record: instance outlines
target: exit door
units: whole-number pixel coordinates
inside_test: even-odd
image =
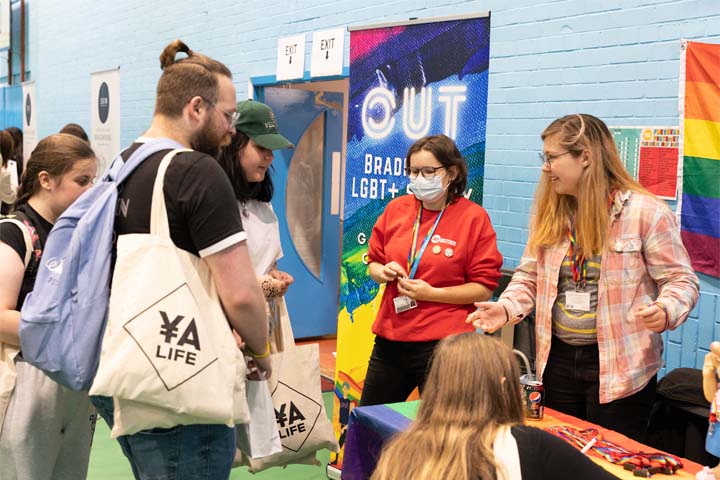
[[[284,257],[278,261],[279,268],[291,274],[295,280],[285,296],[295,336],[299,338],[335,334],[337,329],[340,259],[340,203],[343,97],[341,93],[323,92],[267,87],[263,91],[263,101],[270,106],[277,118],[280,132],[294,144],[295,148],[275,152],[273,179],[275,191],[272,203],[278,217]]]

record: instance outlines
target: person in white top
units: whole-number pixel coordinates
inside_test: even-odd
[[[6,131],[2,130],[0,134],[0,202],[8,207],[14,203],[16,199],[16,194],[18,183],[17,173],[15,165],[11,160],[12,155],[15,149],[12,135]],[[2,212],[5,213],[4,207]]]
[[[279,133],[275,116],[270,108],[263,103],[251,100],[238,103],[239,117],[235,124],[236,132],[228,146],[222,149],[219,158],[219,162],[230,178],[241,213],[243,227],[248,236],[247,244],[252,264],[269,306],[269,314],[274,304],[274,300],[283,296],[294,280],[291,275],[277,269],[277,261],[283,254],[280,239],[278,220],[270,202],[272,198],[274,189],[271,177],[268,173],[274,157],[273,150],[291,148],[293,144]]]

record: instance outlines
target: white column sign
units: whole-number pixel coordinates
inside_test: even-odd
[[[35,81],[30,81],[22,84],[23,106],[23,160],[25,165],[38,142],[37,135],[37,107],[35,93]]]
[[[305,34],[295,36],[282,38],[278,39],[278,51],[277,58],[276,79],[281,80],[302,79],[304,74],[305,50]]]
[[[10,47],[10,29],[11,5],[11,0],[0,0],[0,50],[6,49]]]
[[[95,72],[91,74],[91,96],[90,100],[91,114],[91,128],[90,141],[99,161],[99,174],[103,173],[111,161],[120,151],[120,72],[119,68]]]
[[[337,29],[314,32],[313,37],[311,61],[311,77],[342,75],[345,31],[342,27]]]

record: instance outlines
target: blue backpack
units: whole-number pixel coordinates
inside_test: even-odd
[[[23,359],[41,370],[56,382],[74,390],[89,390],[99,363],[100,349],[108,315],[114,228],[118,197],[118,188],[142,161],[160,151],[184,147],[177,142],[167,139],[152,139],[140,146],[125,163],[118,154],[104,174],[100,182],[84,193],[58,218],[46,241],[33,290],[26,298],[21,311],[19,334]]]

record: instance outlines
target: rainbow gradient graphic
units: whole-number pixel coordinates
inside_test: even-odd
[[[682,239],[689,253],[695,270],[715,277],[720,277],[720,45],[694,42],[685,42],[684,47],[685,77],[684,88],[684,111],[683,128],[684,132],[682,196],[680,206]]]

